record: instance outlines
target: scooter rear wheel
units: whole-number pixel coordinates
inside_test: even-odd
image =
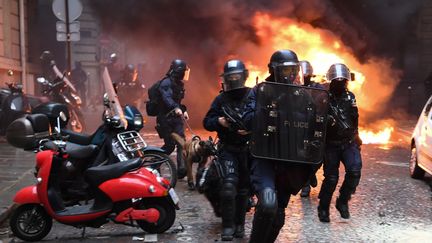
[[[40,205],[34,204],[26,204],[20,206],[13,211],[10,221],[10,225],[11,229],[15,236],[23,240],[28,241],[38,241],[45,237],[50,231],[52,226],[52,219]]]
[[[142,220],[137,220],[138,225],[145,231],[152,234],[158,233],[162,233],[169,229],[174,223],[176,216],[176,212],[175,208],[173,204],[169,202],[167,198],[163,197],[164,198],[144,198],[139,206],[139,209],[143,209],[154,208],[159,211],[160,216],[158,221],[155,223],[150,223],[146,221]]]

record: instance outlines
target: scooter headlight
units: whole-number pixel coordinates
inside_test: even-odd
[[[143,122],[143,118],[140,116],[135,116],[134,119],[134,125],[140,127],[138,126],[142,126]]]

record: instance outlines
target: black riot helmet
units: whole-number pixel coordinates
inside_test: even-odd
[[[232,90],[243,88],[245,87],[245,83],[248,77],[249,73],[245,66],[243,62],[239,60],[229,60],[229,61],[225,63],[223,73],[221,74],[222,80],[222,87],[224,92],[226,92]]]
[[[137,77],[137,70],[133,64],[127,64],[124,69],[123,72],[123,78],[124,82],[128,82],[127,83],[136,81]]]
[[[178,81],[183,80],[187,81],[189,79],[189,75],[190,69],[185,61],[184,61],[180,59],[174,59],[171,63],[170,67],[166,75],[173,79]]]
[[[338,63],[331,65],[326,75],[327,80],[331,82],[329,88],[330,92],[336,94],[334,95],[339,95],[346,91],[348,81],[351,80],[351,75],[350,71],[346,65],[341,63]]]
[[[292,84],[301,85],[303,84],[303,77],[300,66],[298,58],[296,53],[290,50],[278,50],[271,55],[270,61],[268,65],[269,71],[274,77],[274,81],[280,83]]]

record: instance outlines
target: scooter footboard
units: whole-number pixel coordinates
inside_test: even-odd
[[[22,189],[17,192],[14,198],[14,202],[18,204],[27,204],[31,203],[40,204],[40,201],[37,193],[37,189],[35,185],[31,186],[28,186]]]

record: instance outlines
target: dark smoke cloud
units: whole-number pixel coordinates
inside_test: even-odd
[[[417,12],[423,1],[417,0],[404,1],[400,0],[382,0],[378,1],[368,0],[347,1],[339,0],[296,0],[290,1],[268,0],[234,0],[228,1],[208,0],[91,0],[90,3],[96,15],[100,17],[103,28],[103,32],[126,44],[127,50],[126,62],[145,62],[153,83],[157,77],[150,75],[151,71],[162,77],[167,70],[172,59],[178,57],[186,60],[191,65],[191,80],[187,85],[187,97],[186,102],[190,107],[192,117],[196,117],[195,124],[199,124],[211,101],[218,91],[218,79],[223,63],[229,58],[244,58],[270,56],[271,53],[262,53],[259,41],[251,22],[256,11],[272,14],[274,16],[292,18],[339,34],[344,44],[351,47],[360,61],[364,62],[374,55],[400,59],[400,47],[408,36],[412,35],[410,21]],[[257,64],[266,65],[269,60],[260,60]]]

